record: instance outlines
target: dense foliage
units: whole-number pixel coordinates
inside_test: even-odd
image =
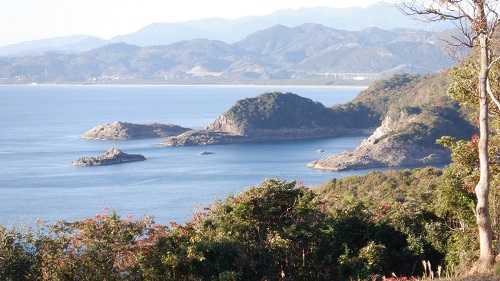
[[[229,119],[233,120],[242,126],[265,129],[294,128],[304,128],[325,127],[340,126],[341,123],[337,117],[337,113],[318,102],[290,93],[272,92],[268,92],[253,98],[248,98],[237,101],[224,115]]]
[[[431,265],[434,274],[451,275],[457,272],[456,266],[465,259],[471,258],[474,247],[468,249],[475,237],[469,224],[472,214],[464,212],[471,200],[470,193],[461,189],[449,191],[458,187],[447,183],[454,180],[439,170],[431,167],[413,170],[372,172],[364,176],[351,176],[341,179],[334,179],[314,189],[305,188],[301,182],[288,182],[279,179],[269,180],[235,195],[231,195],[195,213],[191,221],[182,225],[173,222],[168,226],[154,224],[152,217],[135,220],[130,216],[124,219],[105,208],[105,212],[92,218],[74,222],[59,222],[41,225],[32,229],[0,228],[0,279],[5,280],[281,280],[286,277],[295,280],[379,280],[394,273],[400,276],[422,276],[428,272],[422,267],[422,260]],[[450,228],[450,224],[459,225],[460,218],[463,228]]]
[[[500,148],[499,124],[500,109],[498,102],[500,85],[499,72],[500,64],[492,63],[489,69],[487,88],[490,88],[484,108],[488,111],[482,115],[488,115],[487,122],[477,126],[486,128],[487,142],[480,143],[484,136],[475,135],[468,141],[458,141],[450,137],[446,137],[439,140],[440,143],[452,149],[452,155],[453,161],[446,173],[446,191],[441,196],[446,197],[451,197],[454,202],[453,207],[449,209],[447,214],[451,222],[464,232],[468,231],[470,235],[456,235],[457,245],[463,244],[464,238],[469,238],[469,241],[473,241],[471,232],[478,231],[472,226],[479,225],[481,214],[476,211],[478,202],[477,197],[484,193],[481,189],[481,178],[485,178],[485,169],[480,168],[480,147],[485,148],[483,153],[488,156],[485,165],[489,169],[487,180],[489,187],[489,196],[482,199],[488,202],[491,226],[486,230],[493,234],[493,239],[487,245],[481,244],[481,250],[485,247],[491,249],[498,254],[498,250],[493,250],[499,245],[500,221],[499,204],[500,193],[497,188],[500,178],[499,146]],[[452,68],[450,73],[451,81],[448,94],[459,103],[462,107],[471,111],[472,118],[478,125],[481,119],[480,111],[478,78],[480,66],[477,50],[469,56],[467,60]],[[475,255],[463,255],[462,248],[457,247],[452,262],[474,261]],[[499,50],[495,40],[493,49]]]
[[[454,107],[456,103],[445,94],[449,83],[449,76],[445,73],[439,74],[416,75],[406,74],[401,74],[392,76],[386,79],[382,79],[375,82],[367,89],[359,94],[356,98],[349,103],[359,103],[371,109],[382,118],[394,109],[408,107],[430,107],[434,106],[449,107]]]

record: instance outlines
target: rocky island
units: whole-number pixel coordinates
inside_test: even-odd
[[[188,131],[177,136],[171,137],[157,144],[161,146],[177,146],[246,143],[253,142],[286,140],[292,140],[334,137],[359,134],[363,131],[354,127],[346,127],[340,112],[335,111],[319,103],[292,93],[268,92],[253,98],[248,98],[237,101],[231,108],[209,125],[200,130]]]
[[[155,138],[161,138],[178,135],[190,130],[190,128],[185,128],[177,125],[171,124],[150,123],[146,124],[139,124],[117,121],[113,123],[101,125],[95,127],[83,134],[81,137],[85,139],[96,140],[123,140],[132,139]]]
[[[120,150],[115,148],[111,148],[101,156],[93,157],[83,157],[75,161],[70,163],[70,165],[75,166],[97,166],[118,164],[132,162],[143,161],[147,159],[143,155],[135,154],[129,154],[125,153]]]

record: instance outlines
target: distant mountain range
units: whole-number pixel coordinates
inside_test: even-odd
[[[166,45],[156,45],[144,47],[123,43],[114,43],[76,54],[51,52],[40,56],[8,57],[0,58],[0,84],[29,83],[190,83],[260,83],[258,81],[302,81],[308,81],[312,84],[334,84],[339,80],[351,80],[376,79],[396,73],[429,73],[448,68],[455,63],[442,49],[442,41],[438,38],[449,36],[447,32],[437,33],[413,29],[396,29],[389,31],[377,28],[369,28],[359,31],[349,31],[336,29],[318,24],[305,24],[295,27],[289,27],[278,25],[256,32],[239,41],[229,44],[219,40],[199,39],[186,40]]]
[[[66,53],[75,54],[93,49],[108,44],[121,42],[142,47],[157,45],[166,45],[181,41],[199,38],[211,40],[218,40],[231,44],[242,40],[249,35],[261,30],[266,29],[279,24],[291,27],[302,25],[308,23],[315,23],[340,30],[358,31],[372,27],[376,27],[387,30],[398,28],[423,29],[429,31],[439,31],[455,27],[449,22],[435,23],[427,25],[401,13],[394,5],[380,3],[364,8],[355,7],[338,9],[322,7],[310,8],[304,8],[296,10],[283,10],[264,16],[255,16],[233,19],[212,18],[176,23],[155,23],[129,34],[117,36],[108,40],[88,35],[79,35],[38,40],[0,47],[0,56],[16,56],[39,55],[49,52]]]

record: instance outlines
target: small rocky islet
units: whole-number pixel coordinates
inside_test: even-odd
[[[70,163],[70,165],[75,166],[98,166],[119,164],[132,162],[143,161],[147,158],[139,154],[129,154],[125,153],[120,150],[115,148],[111,148],[102,155],[94,157],[82,157],[77,160]]]
[[[123,140],[134,139],[157,138],[163,138],[171,136],[175,136],[193,129],[191,129],[172,124],[151,123],[141,124],[116,121],[112,123],[97,126],[84,133],[81,137],[85,139],[94,140]]]

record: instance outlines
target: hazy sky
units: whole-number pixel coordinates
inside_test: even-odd
[[[297,9],[303,7],[315,7],[319,6],[334,7],[349,7],[356,6],[363,7],[380,2],[381,0],[244,0],[0,0],[1,5],[0,12],[0,46],[38,39],[81,34],[93,35],[108,39],[116,35],[131,33],[149,24],[156,22],[176,22],[213,17],[232,18],[238,18],[250,15],[266,15],[281,9]]]

